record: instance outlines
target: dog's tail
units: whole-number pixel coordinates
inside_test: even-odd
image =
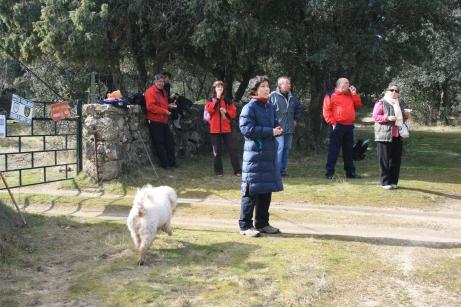
[[[177,195],[176,191],[172,188],[168,186],[164,186],[164,187],[167,191],[167,194],[170,201],[172,210],[174,211],[176,209],[177,203]]]

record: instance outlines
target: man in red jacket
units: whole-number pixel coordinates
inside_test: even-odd
[[[341,149],[343,154],[344,168],[347,178],[358,178],[356,173],[352,155],[353,151],[354,136],[353,133],[355,118],[355,110],[363,106],[361,100],[354,86],[350,86],[348,78],[339,78],[336,83],[336,87],[332,95],[326,95],[323,104],[323,116],[325,120],[330,126],[330,140],[326,168],[326,177],[331,180],[334,175],[337,158]]]
[[[154,76],[154,84],[145,91],[146,110],[147,112],[146,117],[148,121],[151,137],[153,150],[156,154],[160,162],[160,166],[166,169],[176,167],[176,163],[173,136],[169,128],[168,123],[169,117],[171,113],[170,110],[176,108],[176,104],[172,103],[169,103],[167,94],[164,88],[164,82],[163,75],[159,74]]]

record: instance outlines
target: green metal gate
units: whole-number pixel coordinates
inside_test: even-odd
[[[5,123],[6,129],[5,138],[0,138],[0,169],[6,178],[10,188],[27,186],[51,182],[61,181],[75,177],[82,169],[82,125],[81,121],[82,109],[81,100],[69,103],[71,107],[71,116],[58,122],[53,121],[50,116],[52,102],[34,101],[34,116],[30,126],[8,118]],[[2,181],[0,183],[0,190],[6,189]]]

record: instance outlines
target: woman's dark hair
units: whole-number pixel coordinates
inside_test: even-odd
[[[266,76],[256,76],[249,81],[249,85],[248,86],[250,90],[250,95],[256,95],[256,93],[261,84],[262,83],[266,81],[269,83],[269,78]]]
[[[217,96],[216,91],[216,87],[220,85],[224,87],[224,82],[220,80],[216,80],[215,82],[214,80],[211,90],[211,94],[210,92],[211,97],[215,97]]]

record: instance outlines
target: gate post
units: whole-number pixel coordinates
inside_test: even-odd
[[[82,155],[82,104],[82,100],[78,99],[77,102],[77,117],[78,115],[77,122],[77,132],[76,130],[77,144],[77,174],[81,172],[83,168]]]

